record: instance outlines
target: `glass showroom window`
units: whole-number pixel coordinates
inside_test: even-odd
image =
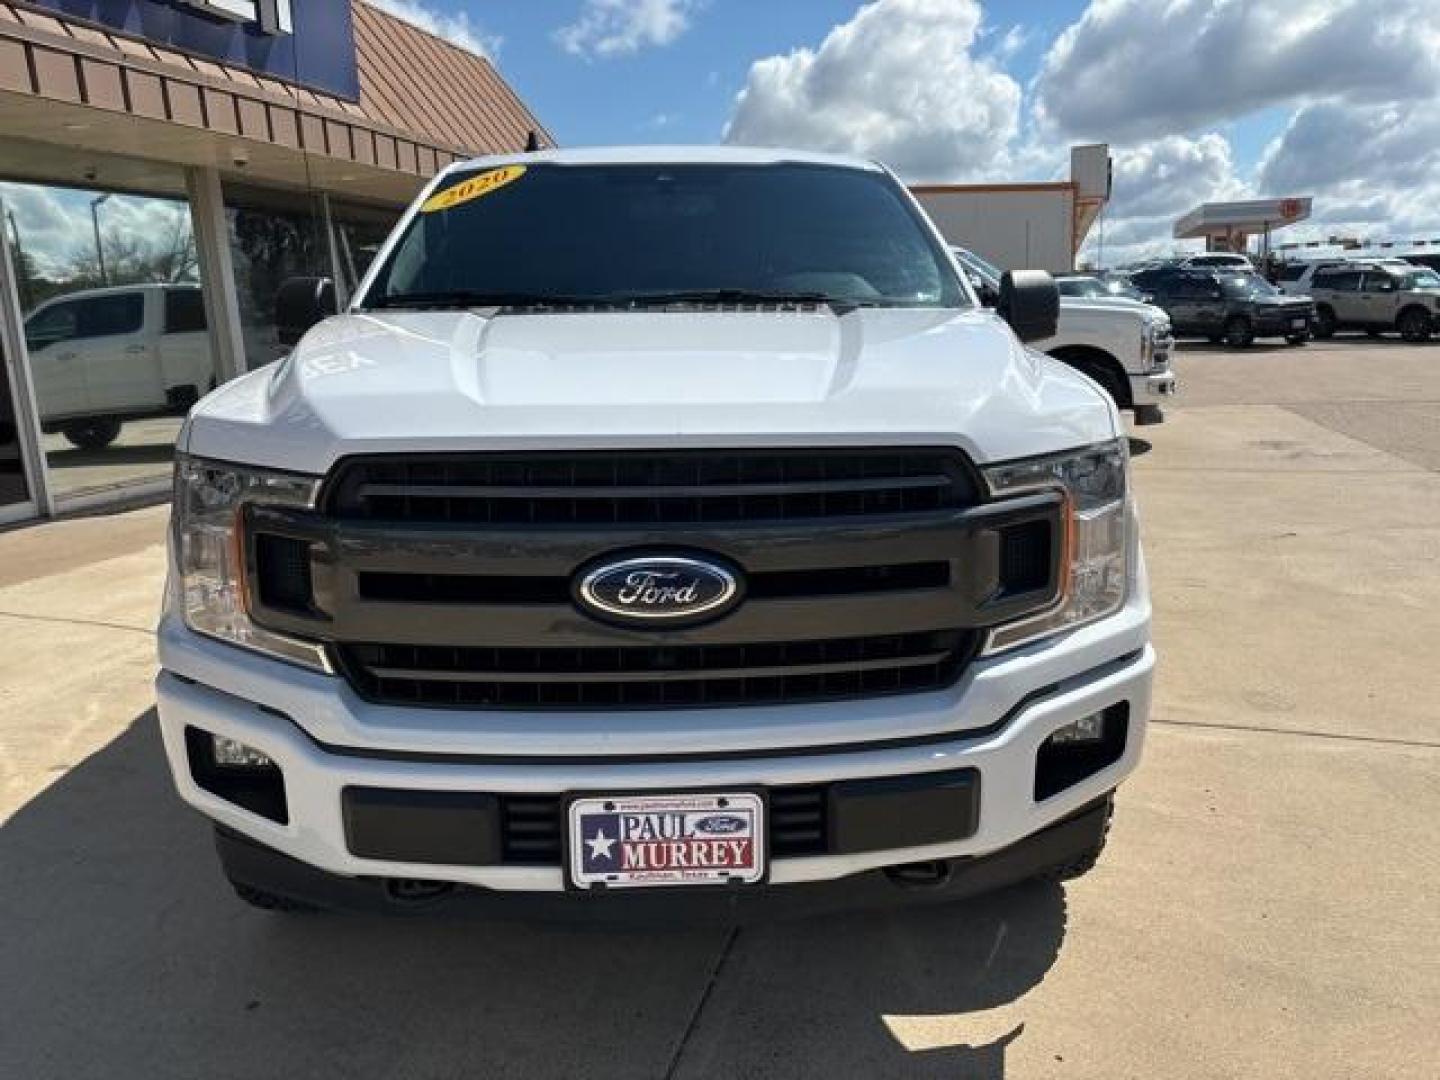
[[[61,498],[168,478],[176,437],[188,407],[215,384],[215,371],[199,281],[197,251],[187,202],[174,198],[141,196],[78,188],[10,183],[0,185],[8,212],[30,377],[35,396],[51,490]]]
[[[289,277],[307,275],[332,275],[331,262],[324,240],[323,220],[317,196],[254,188],[226,182],[224,190],[232,260],[247,368],[253,369],[281,358],[289,349],[279,344],[275,323],[275,298],[281,284]]]

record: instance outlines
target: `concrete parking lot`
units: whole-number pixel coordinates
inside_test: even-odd
[[[640,930],[262,915],[232,899],[212,863],[207,827],[170,793],[150,707],[151,628],[162,575],[163,509],[59,523],[0,534],[0,1075],[19,1077],[456,1077],[461,1076],[1434,1077],[1440,1026],[1440,716],[1440,349],[1348,339],[1301,348],[1185,349],[1177,362],[1185,394],[1165,425],[1138,430],[1138,479],[1162,660],[1146,763],[1122,793],[1110,848],[1096,873],[1066,887],[1027,887],[955,907],[754,927]]]

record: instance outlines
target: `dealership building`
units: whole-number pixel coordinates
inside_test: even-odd
[[[199,393],[280,355],[272,311],[279,282],[299,273],[331,276],[342,298],[356,283],[402,208],[440,167],[477,154],[553,145],[550,135],[487,60],[357,0],[0,0],[0,439],[0,523],[153,494],[167,485],[174,443],[184,412]]]

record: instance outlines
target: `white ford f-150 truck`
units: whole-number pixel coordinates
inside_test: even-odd
[[[1179,385],[1169,363],[1175,346],[1170,318],[1163,309],[1150,304],[1121,297],[1079,297],[1062,295],[1056,334],[1031,345],[1075,368],[1099,383],[1121,408],[1132,410],[1137,426],[1163,422],[1163,402],[1176,394]],[[1002,272],[975,253],[960,247],[951,247],[984,304],[991,304],[998,298]]]
[[[157,692],[165,749],[180,795],[214,821],[222,865],[241,897],[264,908],[398,908],[463,902],[633,916],[667,905],[734,913],[956,897],[1026,879],[1083,873],[1102,849],[1115,789],[1138,763],[1151,697],[1150,609],[1119,412],[1092,381],[1021,343],[1053,336],[1059,300],[1048,274],[1005,275],[994,311],[981,306],[916,202],[885,168],[848,158],[777,151],[712,148],[552,151],[476,160],[445,169],[406,213],[343,314],[323,280],[289,281],[277,311],[294,352],[205,396],[181,433]]]

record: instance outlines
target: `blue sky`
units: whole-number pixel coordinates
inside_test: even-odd
[[[711,143],[719,140],[753,61],[764,57],[817,46],[831,29],[853,17],[861,4],[852,0],[710,0],[694,11],[688,29],[668,45],[610,57],[586,57],[569,54],[555,41],[558,28],[573,23],[583,7],[579,0],[546,0],[521,3],[514,0],[430,0],[433,10],[466,17],[482,34],[500,38],[493,52],[499,68],[564,145],[670,142]],[[1022,86],[1028,85],[1051,42],[1086,10],[1089,0],[993,0],[985,5],[984,37],[993,44],[1017,26],[1024,42],[1004,65]],[[1268,109],[1225,125],[1240,168],[1253,168],[1268,141],[1282,128],[1287,115],[1284,109]]]

